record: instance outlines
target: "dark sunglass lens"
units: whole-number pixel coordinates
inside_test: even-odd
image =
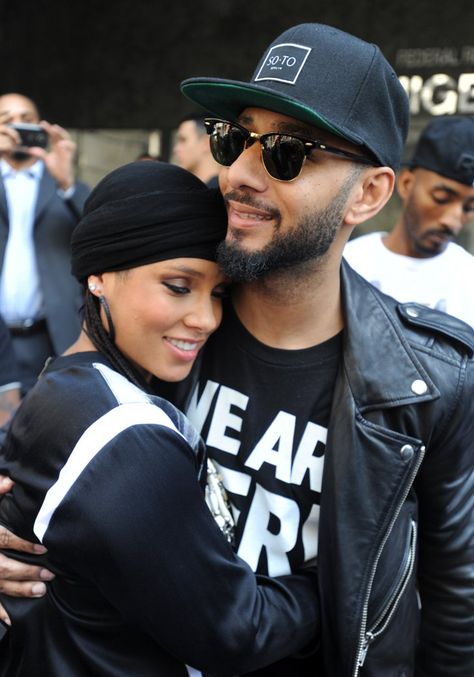
[[[273,177],[280,180],[287,181],[294,179],[299,175],[305,158],[305,151],[303,143],[299,140],[293,137],[277,134],[272,134],[265,137],[262,152],[263,162],[269,174]]]
[[[240,155],[243,151],[245,146],[245,139],[244,135],[240,129],[231,125],[230,123],[216,123],[210,137],[210,145],[212,154],[215,160],[220,164],[226,166],[230,166]]]

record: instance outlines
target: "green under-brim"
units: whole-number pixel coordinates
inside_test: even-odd
[[[250,107],[258,107],[289,116],[330,132],[341,138],[358,145],[364,145],[361,139],[335,126],[316,111],[296,100],[282,95],[260,85],[236,81],[214,78],[191,78],[184,81],[181,85],[181,91],[187,98],[203,107],[211,113],[232,122],[236,122],[243,109]]]

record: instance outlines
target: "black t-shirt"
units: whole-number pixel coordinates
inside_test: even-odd
[[[283,350],[271,348],[259,342],[242,326],[232,309],[228,309],[225,320],[218,332],[210,339],[199,368],[199,379],[186,403],[180,402],[191,421],[204,438],[210,456],[217,462],[237,518],[236,539],[239,554],[259,573],[282,576],[317,555],[317,532],[322,474],[328,423],[334,383],[340,359],[341,334],[317,346],[301,350]]]
[[[217,464],[230,499],[236,521],[236,545],[238,553],[257,572],[274,576],[285,574],[317,556],[320,494],[328,424],[335,380],[342,353],[342,333],[317,346],[301,350],[284,350],[269,348],[254,338],[243,326],[229,306],[220,329],[211,337],[192,378],[197,380],[191,388],[189,380],[178,387],[178,397],[174,399],[204,438],[210,456]],[[254,674],[271,676],[314,673],[317,656],[312,656],[305,660],[287,660]]]

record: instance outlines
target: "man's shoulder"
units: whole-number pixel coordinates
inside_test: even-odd
[[[347,242],[344,249],[344,255],[346,252],[357,251],[363,248],[364,249],[368,246],[376,246],[381,244],[383,235],[386,234],[382,231],[377,231],[368,233],[355,237]]]
[[[445,256],[446,260],[452,262],[461,264],[470,268],[474,271],[474,255],[472,254],[463,247],[453,242],[451,242],[448,246],[445,251]]]
[[[383,292],[358,274],[348,266],[345,271],[348,276],[350,292],[349,303],[360,307],[357,317],[357,321],[361,320],[360,314],[364,312],[364,307],[371,307],[370,314],[366,317],[369,324],[374,322],[374,313],[378,316],[377,329],[382,332],[394,329],[397,334],[401,334],[408,343],[421,349],[428,353],[434,352],[440,355],[451,355],[455,360],[466,354],[471,359],[474,355],[474,331],[471,326],[456,317],[414,301],[402,302]],[[371,303],[370,298],[376,303]]]
[[[465,322],[447,313],[413,302],[407,303],[398,303],[396,309],[399,317],[403,325],[410,331],[427,335],[431,334],[435,336],[439,339],[443,339],[463,347],[471,357],[474,355],[474,330]]]
[[[77,180],[75,183],[76,189],[77,189],[82,193],[86,194],[87,195],[91,192],[91,188],[88,184],[83,181]]]
[[[74,185],[75,193],[83,197],[87,197],[90,192],[91,192],[91,188],[88,184],[81,180],[75,178]],[[44,167],[43,172],[42,179],[42,183],[44,188],[47,186],[51,187],[56,188],[56,181],[46,167]]]

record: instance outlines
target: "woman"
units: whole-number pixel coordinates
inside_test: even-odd
[[[13,623],[0,648],[0,675],[61,677],[187,675],[204,669],[215,675],[230,675],[255,669],[303,647],[316,632],[315,577],[308,572],[278,579],[255,577],[220,532],[204,500],[205,466],[203,443],[182,414],[170,404],[148,392],[151,376],[174,382],[187,376],[203,344],[219,322],[226,283],[214,260],[215,247],[225,232],[225,214],[220,197],[186,171],[168,164],[136,162],[113,171],[93,190],[72,240],[72,271],[85,286],[85,320],[79,340],[61,357],[49,364],[15,417],[6,446],[4,470],[16,481],[12,492],[0,503],[0,522],[25,539],[40,541],[49,549],[45,565],[56,573],[45,598],[37,600],[1,598]]]

